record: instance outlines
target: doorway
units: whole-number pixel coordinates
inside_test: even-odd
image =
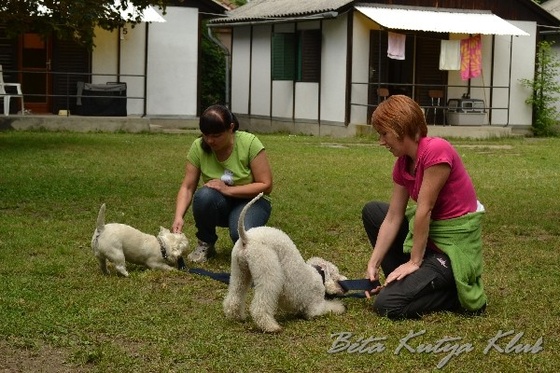
[[[32,114],[44,114],[50,112],[51,102],[51,79],[50,75],[51,65],[52,42],[50,37],[45,37],[35,33],[25,33],[20,37],[19,50],[19,80],[24,88],[25,102],[26,110],[30,110]]]
[[[376,107],[384,98],[377,94],[379,88],[388,89],[390,95],[397,94],[404,94],[414,99],[421,107],[426,108],[431,107],[431,101],[428,92],[433,89],[445,89],[447,82],[447,72],[439,70],[439,56],[441,39],[449,38],[447,34],[426,32],[418,33],[406,33],[405,60],[395,60],[387,57],[388,41],[387,30],[371,30],[370,35],[369,75],[368,118]],[[443,110],[439,110],[437,118],[429,117],[430,122],[444,124]],[[442,100],[445,104],[445,96]]]

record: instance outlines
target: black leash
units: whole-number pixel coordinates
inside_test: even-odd
[[[332,295],[332,297],[341,298],[346,298],[350,297],[357,298],[365,298],[365,291],[373,290],[380,285],[379,281],[371,281],[367,279],[359,279],[357,280],[347,280],[339,281],[340,286],[347,292],[342,295]],[[190,268],[187,272],[209,277],[222,283],[229,284],[230,274],[226,272],[213,272],[199,268]]]
[[[205,276],[211,277],[213,279],[221,282],[227,284],[229,284],[230,274],[225,272],[213,272],[209,271],[199,268],[189,268],[188,272],[200,275]]]

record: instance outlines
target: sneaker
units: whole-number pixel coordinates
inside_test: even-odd
[[[215,255],[216,253],[214,246],[199,240],[198,245],[187,257],[189,261],[196,263],[202,263],[207,261],[211,257]]]

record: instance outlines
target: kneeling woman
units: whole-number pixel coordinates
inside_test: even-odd
[[[380,266],[385,276],[385,285],[365,295],[376,294],[374,308],[379,314],[394,318],[417,318],[426,313],[443,310],[479,313],[486,308],[486,299],[481,278],[482,266],[481,218],[484,212],[483,206],[478,202],[473,184],[456,150],[444,139],[427,136],[427,127],[424,115],[418,104],[407,96],[395,95],[382,102],[372,115],[371,123],[380,136],[379,142],[397,158],[392,172],[393,188],[390,203],[372,201],[364,206],[362,213],[363,224],[373,248],[367,267],[367,277],[371,280],[378,280]],[[407,208],[410,198],[415,204]]]
[[[202,263],[215,254],[215,244],[218,238],[216,227],[228,227],[231,240],[234,244],[238,238],[237,225],[242,208],[254,197],[263,191],[265,197],[256,202],[246,216],[245,225],[247,229],[267,224],[272,208],[269,195],[273,186],[272,172],[264,146],[256,136],[250,133],[238,130],[239,124],[234,114],[224,105],[214,105],[207,108],[201,116],[199,126],[203,135],[193,142],[187,155],[187,159],[185,175],[177,196],[176,209],[172,232],[181,232],[184,224],[184,216],[192,202],[193,208],[193,215],[197,231],[198,244],[188,257],[191,262]],[[201,178],[203,184],[198,187]]]

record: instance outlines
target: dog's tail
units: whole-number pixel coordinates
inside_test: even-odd
[[[99,211],[96,223],[96,228],[94,232],[94,234],[92,238],[91,245],[91,246],[95,253],[98,247],[98,239],[102,232],[104,228],[105,222],[105,208],[106,210],[105,204],[102,204],[102,205]]]
[[[245,244],[247,241],[247,237],[245,228],[244,224],[245,218],[245,216],[250,207],[259,199],[263,196],[263,193],[261,192],[249,202],[245,205],[241,212],[238,222],[238,232],[240,240]]]
[[[99,211],[96,224],[96,229],[99,233],[100,232],[103,230],[105,223],[105,213],[106,207],[103,203]]]

